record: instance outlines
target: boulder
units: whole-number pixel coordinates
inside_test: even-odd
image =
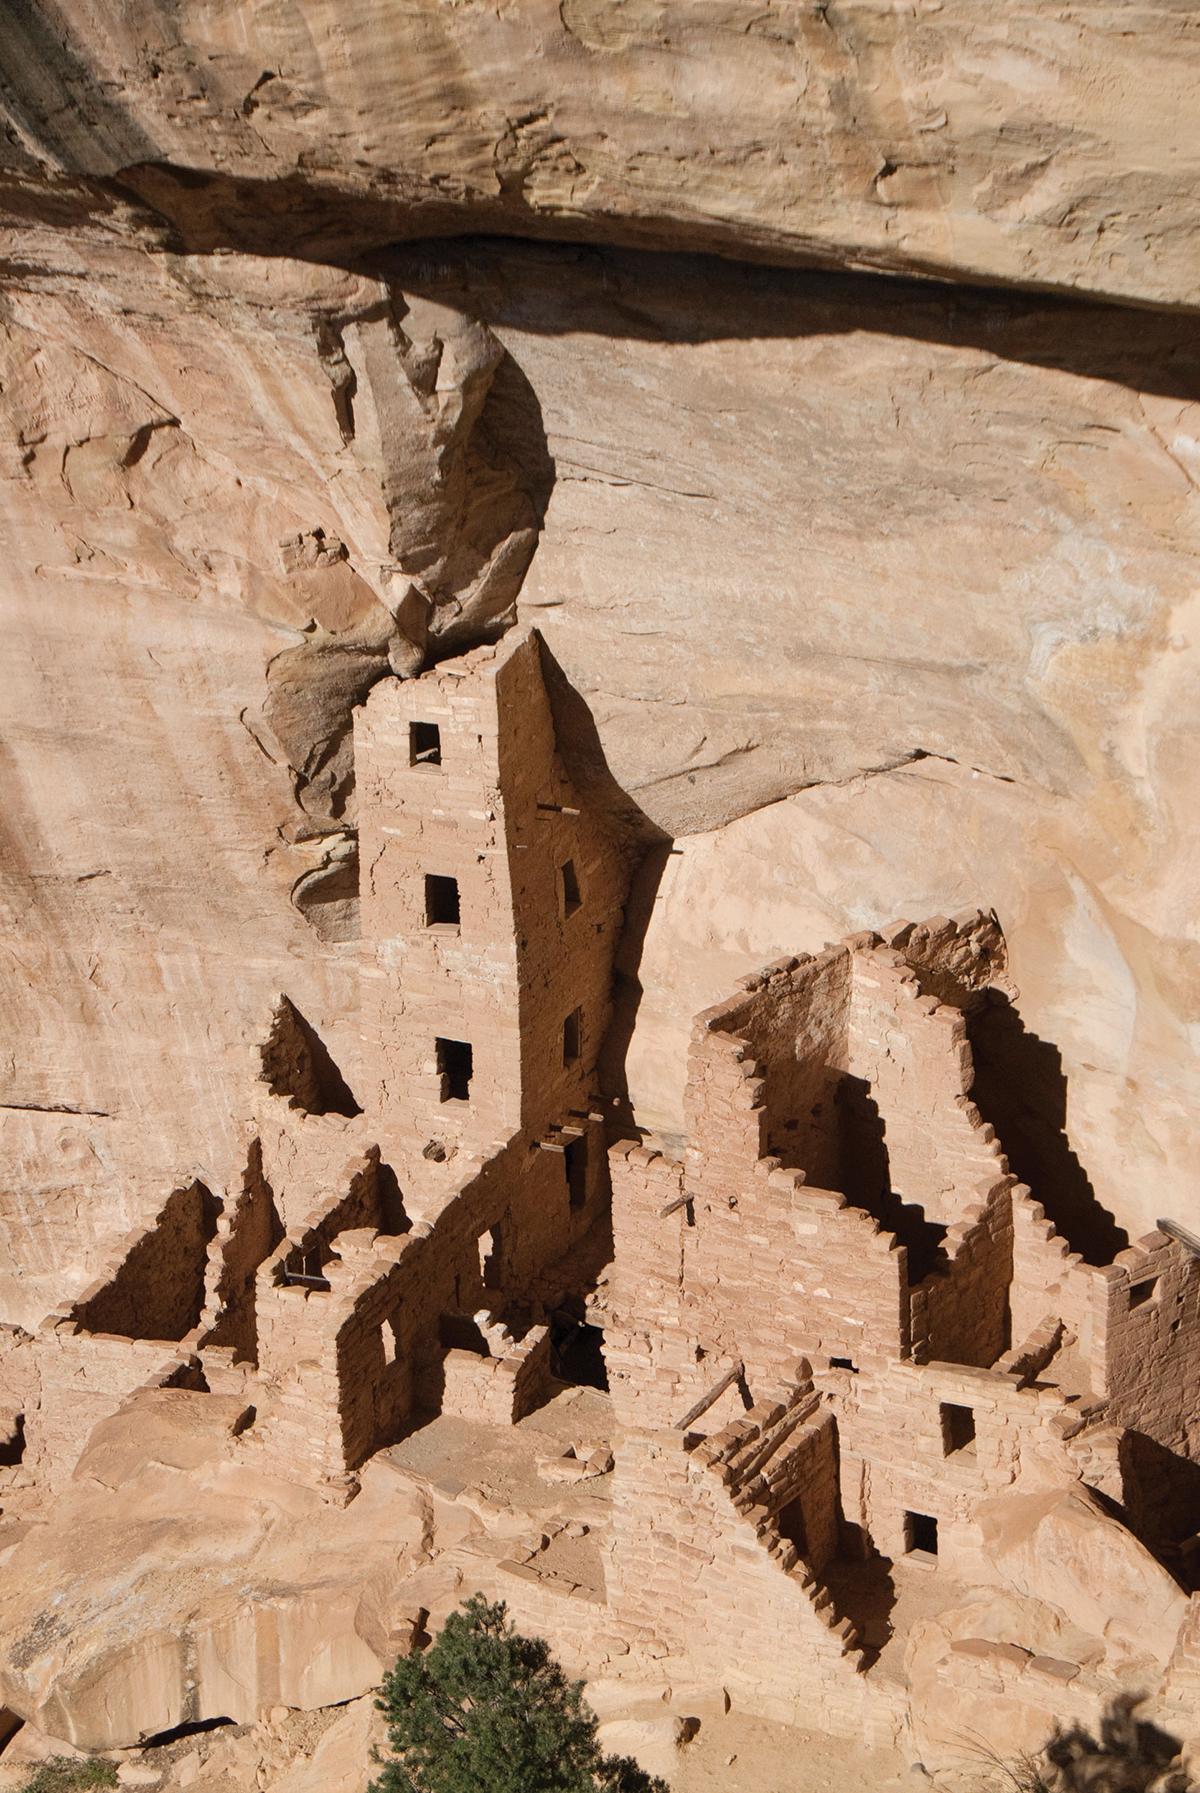
[[[1021,1595],[1058,1611],[1069,1626],[1103,1640],[1109,1668],[1156,1666],[1159,1675],[1166,1666],[1188,1609],[1187,1595],[1150,1553],[1085,1487],[1072,1486],[1026,1494],[1009,1493],[984,1504],[979,1512],[985,1553],[1003,1583]]]

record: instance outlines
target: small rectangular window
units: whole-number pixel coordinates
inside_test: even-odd
[[[409,727],[410,765],[440,765],[441,759],[440,728],[438,724],[427,722],[411,721]]]
[[[564,1154],[565,1177],[569,1195],[569,1206],[573,1211],[585,1207],[587,1196],[587,1164],[586,1139],[580,1138],[567,1141]]]
[[[473,1051],[471,1043],[438,1037],[436,1041],[436,1062],[441,1081],[441,1099],[443,1101],[468,1101],[473,1069]]]
[[[569,859],[559,867],[560,897],[563,916],[569,916],[579,909],[581,902],[579,883],[573,861]]]
[[[974,1452],[976,1434],[974,1412],[968,1407],[943,1402],[940,1406],[943,1452],[947,1456],[961,1452]]]
[[[460,921],[460,900],[458,880],[450,876],[426,874],[424,882],[425,890],[425,926],[451,926],[458,928]]]
[[[581,1047],[582,1021],[582,1012],[580,1008],[576,1008],[564,1019],[562,1037],[562,1056],[564,1066],[569,1066],[579,1059]]]
[[[1127,1304],[1131,1310],[1156,1299],[1158,1283],[1158,1278],[1152,1278],[1130,1287]]]
[[[938,1552],[938,1523],[936,1517],[910,1511],[905,1514],[904,1534],[906,1552],[913,1553],[936,1556]]]
[[[330,1290],[331,1285],[325,1271],[324,1254],[319,1243],[304,1247],[297,1247],[284,1263],[284,1282],[324,1291]]]
[[[857,1374],[857,1366],[850,1357],[830,1356],[830,1369],[843,1369]]]

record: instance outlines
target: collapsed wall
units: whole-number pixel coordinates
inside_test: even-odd
[[[1003,972],[1003,943],[993,921],[979,914],[915,927],[908,923],[771,965],[697,1020],[688,1061],[686,1151],[677,1160],[651,1142],[621,1141],[611,1149],[615,1258],[605,1340],[614,1409],[627,1439],[617,1458],[609,1582],[618,1607],[656,1605],[682,1673],[732,1676],[761,1711],[839,1729],[899,1722],[891,1611],[900,1574],[937,1574],[951,1588],[1008,1587],[1013,1571],[1003,1546],[1006,1502],[1034,1488],[1057,1499],[1083,1480],[1119,1506],[1128,1527],[1185,1573],[1178,1549],[1194,1526],[1195,1422],[1184,1384],[1193,1376],[1200,1261],[1177,1241],[1153,1233],[1104,1266],[1083,1264],[1014,1175],[974,1101],[968,1012]],[[797,1577],[787,1598],[814,1597],[839,1646],[810,1642],[781,1670],[774,1621],[760,1628],[745,1599],[755,1577]],[[804,1434],[781,1391],[794,1382],[798,1358],[827,1437],[824,1475],[800,1475],[773,1432]],[[704,1522],[706,1474],[739,1462],[751,1472],[742,1510],[754,1519],[754,1541]],[[1154,1639],[1150,1674],[1162,1677],[1172,1638]],[[1020,1705],[1037,1678],[1005,1692]]]

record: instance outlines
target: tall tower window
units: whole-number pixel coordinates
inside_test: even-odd
[[[560,898],[563,916],[569,916],[579,909],[581,902],[580,888],[574,862],[568,858],[559,868]]]
[[[563,1021],[562,1054],[564,1066],[571,1065],[579,1059],[581,1046],[582,1022],[582,1009],[576,1008]]]
[[[564,1151],[564,1169],[570,1208],[576,1210],[584,1208],[587,1198],[587,1150],[585,1138],[569,1139]]]
[[[473,1051],[471,1043],[438,1037],[436,1041],[436,1062],[441,1081],[441,1101],[468,1101],[473,1070]]]
[[[460,898],[458,880],[450,876],[426,874],[424,879],[425,899],[425,921],[427,926],[460,927]]]
[[[441,759],[440,726],[434,722],[412,721],[409,725],[409,756],[411,765],[440,765]]]

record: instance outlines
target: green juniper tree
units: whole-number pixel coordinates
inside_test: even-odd
[[[644,1773],[631,1758],[604,1757],[597,1741],[597,1720],[582,1700],[582,1684],[568,1679],[543,1640],[521,1636],[507,1621],[505,1604],[490,1604],[477,1594],[449,1617],[435,1644],[424,1654],[400,1658],[383,1683],[378,1704],[386,1716],[393,1757],[387,1760],[371,1793],[670,1793],[665,1783]]]

